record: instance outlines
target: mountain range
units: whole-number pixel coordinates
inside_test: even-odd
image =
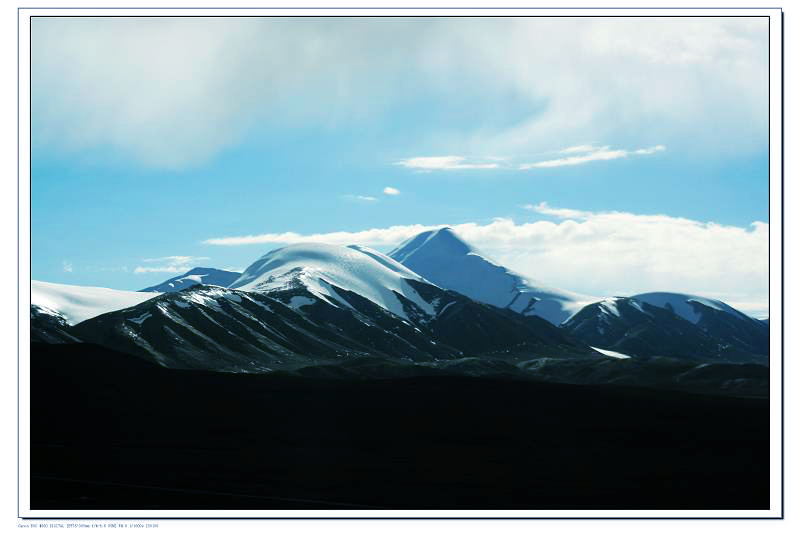
[[[441,289],[386,256],[367,248],[314,244],[293,245],[270,252],[252,264],[230,288],[196,285],[179,292],[167,293],[125,309],[101,315],[78,324],[72,331],[80,339],[151,359],[170,368],[201,368],[235,372],[266,372],[278,369],[289,370],[365,359],[439,366],[439,362],[503,352],[508,355],[536,353],[551,356],[600,356],[591,349],[567,336],[563,331],[538,317],[527,317],[475,301],[453,291]]]
[[[385,255],[367,247],[318,244],[291,245],[268,252],[240,273],[200,267],[137,293],[32,282],[31,340],[52,343],[88,342],[149,360],[165,367],[253,373],[283,372],[324,376],[390,376],[432,373],[487,375],[579,383],[605,382],[750,394],[766,391],[770,327],[717,300],[676,293],[647,293],[630,297],[597,298],[552,288],[496,264],[447,227],[418,234]]]

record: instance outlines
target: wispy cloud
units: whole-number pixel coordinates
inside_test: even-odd
[[[757,221],[746,227],[729,226],[664,215],[647,215],[622,212],[595,212],[550,206],[542,201],[527,208],[537,213],[558,217],[560,221],[541,220],[519,223],[507,218],[496,219],[487,224],[467,223],[450,225],[456,233],[501,264],[550,285],[592,295],[629,295],[649,291],[678,291],[702,295],[726,294],[729,301],[749,304],[742,312],[764,314],[767,310],[768,260],[768,224]],[[359,231],[312,234],[285,233],[209,239],[204,243],[218,245],[271,244],[279,245],[303,242],[323,242],[346,245],[359,244],[388,249],[423,231],[443,226],[408,225]]]
[[[347,200],[359,202],[366,202],[370,203],[372,202],[376,202],[378,199],[375,197],[364,195],[359,195],[347,194],[342,196],[342,198]]]
[[[616,159],[625,158],[632,154],[639,155],[647,155],[666,150],[666,146],[660,145],[635,150],[617,149],[612,150],[609,146],[597,147],[589,145],[583,145],[565,149],[559,152],[567,154],[581,153],[578,155],[532,163],[519,164],[519,170],[527,170],[535,168],[548,168],[582,164],[594,161],[611,160]]]
[[[63,261],[62,262],[62,268],[64,272],[73,272],[73,266],[71,262],[65,260]]]
[[[182,256],[167,256],[167,257],[143,259],[142,262],[157,265],[147,266],[137,266],[134,271],[135,274],[154,273],[160,272],[167,273],[183,273],[195,266],[197,262],[208,260],[208,257]]]
[[[566,157],[530,163],[522,163],[515,166],[520,170],[528,170],[536,168],[548,168],[583,164],[588,162],[626,158],[631,155],[649,155],[666,150],[665,145],[658,145],[650,147],[632,150],[624,149],[612,149],[610,145],[603,146],[587,145],[576,145],[556,151]],[[418,157],[401,160],[395,164],[422,172],[460,170],[466,170],[497,169],[502,167],[509,168],[508,158],[486,158],[495,161],[491,163],[467,161],[466,157],[458,156],[437,156],[435,157]]]
[[[558,152],[561,153],[568,154],[573,153],[577,153],[590,152],[597,149],[597,147],[590,145],[577,145],[579,146],[574,146],[563,149]]]
[[[467,162],[465,157],[459,156],[435,156],[433,157],[417,157],[400,160],[396,164],[412,169],[420,171],[451,170],[493,169],[497,169],[501,166],[497,163],[489,163]]]
[[[127,266],[121,266],[112,267],[104,266],[87,266],[86,270],[90,272],[128,272]]]
[[[647,155],[666,150],[666,147],[662,145],[658,145],[653,147],[635,150],[633,153],[639,155]]]
[[[383,193],[387,195],[394,196],[401,194],[399,190],[393,187],[388,186],[383,189]]]
[[[545,202],[540,202],[539,204],[533,205],[530,204],[523,206],[524,208],[541,214],[554,216],[561,218],[569,218],[586,219],[594,214],[591,212],[565,208],[557,208],[551,207]]]

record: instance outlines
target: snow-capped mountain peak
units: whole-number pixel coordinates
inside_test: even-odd
[[[387,256],[366,247],[354,246],[349,247],[318,243],[305,243],[288,246],[271,251],[249,266],[237,281],[231,284],[230,288],[248,291],[268,292],[302,285],[320,299],[336,306],[349,307],[347,301],[337,292],[337,288],[356,293],[400,317],[407,318],[403,305],[396,295],[401,295],[415,304],[427,314],[435,314],[433,306],[422,298],[408,281],[430,284],[425,279]]]
[[[169,279],[159,284],[140,290],[143,292],[176,292],[198,284],[209,285],[214,285],[226,287],[240,277],[241,273],[205,267],[197,267],[181,275]]]
[[[438,229],[423,232],[409,239],[402,243],[391,252],[390,251],[389,256],[399,262],[414,261],[410,259],[417,253],[425,254],[428,250],[433,249],[440,250],[443,254],[454,255],[464,255],[476,252],[473,248],[457,237],[451,227],[443,227]]]
[[[527,315],[536,315],[557,325],[564,321],[587,304],[599,299],[545,286],[497,264],[460,238],[452,228],[444,227],[439,229],[423,232],[407,240],[387,255],[440,287],[453,290],[480,301]]]

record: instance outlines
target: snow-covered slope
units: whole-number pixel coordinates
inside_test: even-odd
[[[339,307],[350,307],[349,303],[331,286],[356,293],[400,317],[408,318],[403,305],[396,295],[401,295],[415,304],[425,313],[433,316],[434,308],[407,281],[430,284],[417,274],[383,254],[365,247],[354,245],[348,247],[316,243],[305,243],[285,247],[271,251],[249,266],[239,278],[228,287],[235,289],[267,293],[300,285],[305,287],[314,295],[324,301]]]
[[[387,255],[438,286],[456,291],[477,300],[503,308],[507,308],[522,314],[538,316],[556,325],[560,324],[584,306],[599,299],[545,286],[495,263],[458,237],[450,227],[423,232],[405,242]]]
[[[145,292],[157,292],[162,293],[179,291],[198,284],[219,286],[226,287],[238,279],[241,275],[241,273],[204,267],[199,267],[191,270],[184,274],[165,281],[159,284],[138,291]]]
[[[664,292],[651,292],[635,295],[631,297],[642,302],[670,310],[694,324],[698,323],[702,317],[703,308],[694,305],[693,303],[698,303],[713,309],[730,314],[738,318],[748,319],[750,318],[721,301],[687,294]]]
[[[160,293],[148,293],[116,290],[105,288],[68,285],[43,282],[33,280],[31,284],[31,305],[38,307],[38,312],[62,316],[71,326],[101,314],[130,307],[157,296]]]

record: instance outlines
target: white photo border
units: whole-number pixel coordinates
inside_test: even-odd
[[[783,11],[779,8],[585,8],[313,8],[18,8],[18,43],[19,47],[18,98],[19,273],[18,390],[18,517],[22,519],[147,519],[253,519],[302,519],[315,518],[338,519],[450,519],[501,518],[552,519],[717,518],[782,519],[784,515],[784,358],[783,304],[784,281],[783,262],[784,231],[783,224]],[[314,16],[418,16],[587,17],[709,17],[769,17],[769,267],[770,370],[770,510],[433,510],[303,510],[31,510],[30,505],[30,249],[30,18],[48,16],[108,16],[121,17],[134,16],[235,16],[239,17]]]

